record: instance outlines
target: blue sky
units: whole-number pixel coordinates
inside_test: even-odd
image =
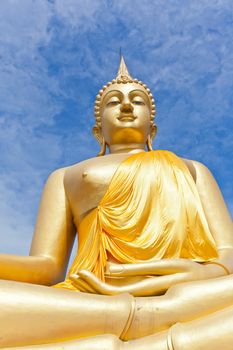
[[[28,253],[40,195],[47,177],[52,170],[92,157],[98,152],[98,146],[91,133],[93,122],[93,106],[96,94],[103,84],[115,77],[119,61],[119,47],[123,52],[130,72],[134,77],[146,82],[153,92],[157,106],[157,116],[158,134],[154,142],[154,148],[171,150],[183,157],[199,160],[208,166],[219,183],[231,213],[233,213],[232,189],[233,119],[233,0],[104,0],[0,0],[0,195],[0,222],[1,252],[23,254]]]

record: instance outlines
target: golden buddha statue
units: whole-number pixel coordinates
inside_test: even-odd
[[[131,77],[122,56],[117,77],[106,85],[97,95],[95,110],[96,124],[93,131],[101,147],[99,156],[69,167],[57,170],[50,175],[43,192],[30,253],[28,257],[0,254],[0,323],[1,327],[0,348],[9,349],[44,349],[87,350],[109,349],[163,350],[232,349],[233,333],[233,243],[232,222],[217,184],[208,169],[199,162],[180,158],[171,152],[152,150],[152,141],[157,129],[154,123],[155,106],[152,94],[145,84]],[[69,258],[76,232],[78,232],[78,253],[64,281]],[[104,155],[108,146],[109,154]]]

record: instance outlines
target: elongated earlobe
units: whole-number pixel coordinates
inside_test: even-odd
[[[104,139],[104,137],[101,143],[100,141],[100,151],[97,156],[104,156],[106,152],[106,143]]]
[[[148,136],[147,141],[147,145],[148,151],[152,151],[153,150],[152,145],[153,140],[155,136],[157,133],[157,127],[154,123],[151,127],[151,131],[149,135]]]
[[[152,140],[150,135],[148,135],[147,141],[147,145],[148,151],[152,151],[153,150],[152,145]]]
[[[101,131],[101,129],[97,126],[95,125],[92,130],[94,135],[98,142],[100,146],[100,151],[97,156],[101,156],[105,155],[106,151],[106,143]]]

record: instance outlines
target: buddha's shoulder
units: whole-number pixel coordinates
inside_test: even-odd
[[[199,161],[191,159],[189,159],[179,156],[179,155],[167,150],[163,150],[159,151],[163,155],[164,153],[166,157],[167,153],[169,156],[169,154],[176,158],[178,157],[186,166],[194,179],[195,181],[197,178],[197,176],[202,177],[208,178],[213,177],[210,171],[206,165]]]
[[[87,172],[91,172],[103,169],[118,163],[120,162],[122,157],[110,155],[104,155],[106,156],[99,157],[95,157],[87,159],[69,166],[57,169],[50,174],[49,178],[57,179],[59,182],[59,179],[65,181],[63,180],[68,181],[72,179],[78,180],[80,176],[81,177],[85,176],[86,171]]]
[[[213,177],[210,171],[206,165],[201,162],[194,160],[189,159],[180,157],[181,160],[185,163],[189,170],[191,174],[195,181],[196,181],[197,177],[202,178],[211,178]]]
[[[69,177],[74,175],[78,175],[80,173],[87,167],[95,164],[96,162],[97,164],[97,158],[89,158],[91,159],[84,160],[80,162],[64,167],[56,169],[50,173],[48,179],[64,179],[65,177]]]

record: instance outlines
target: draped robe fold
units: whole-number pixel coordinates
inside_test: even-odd
[[[130,156],[119,165],[104,196],[98,206],[84,217],[78,228],[79,238],[77,255],[69,271],[68,276],[64,282],[59,283],[55,287],[77,290],[69,278],[70,275],[84,269],[88,270],[104,281],[104,273],[109,254],[119,263],[133,263],[156,260],[166,258],[185,258],[200,262],[210,261],[218,256],[215,242],[210,232],[198,192],[194,181],[185,163],[172,152],[160,150],[162,151],[141,152]]]

